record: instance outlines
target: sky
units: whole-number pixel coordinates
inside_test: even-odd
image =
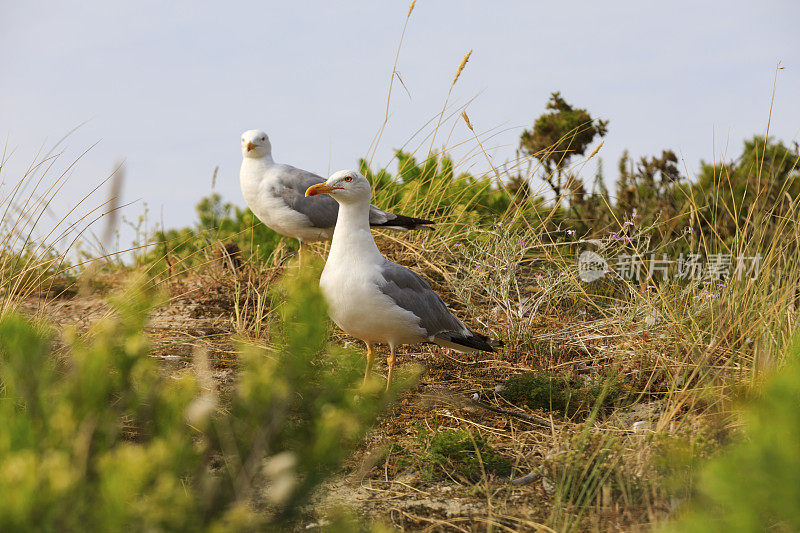
[[[409,3],[393,1],[298,2],[149,2],[15,2],[0,0],[0,130],[7,148],[0,197],[19,179],[43,147],[46,154],[70,130],[86,122],[59,145],[54,175],[92,147],[75,165],[47,216],[58,219],[125,160],[124,216],[135,221],[148,208],[147,224],[175,227],[194,223],[194,206],[204,196],[217,191],[227,200],[244,206],[238,183],[241,131],[261,128],[270,134],[275,159],[324,175],[354,166],[367,152],[384,119],[390,78]],[[541,114],[551,91],[560,91],[568,102],[610,122],[601,153],[606,181],[615,181],[620,154],[627,148],[635,158],[674,149],[691,178],[702,160],[731,159],[740,152],[743,140],[766,131],[778,61],[770,134],[790,144],[800,136],[800,2],[791,1],[547,2],[419,0],[409,20],[396,68],[403,85],[394,82],[388,121],[372,163],[394,169],[391,156],[442,110],[456,69],[467,50],[473,52],[447,102],[465,107],[476,130],[493,132],[483,142],[494,166],[512,158],[521,132]],[[472,137],[462,122],[450,121],[433,142],[437,149],[448,143],[462,170],[480,173],[490,169],[486,156],[463,158],[468,151],[455,145]],[[82,203],[81,210],[104,202],[104,188]],[[220,168],[212,190],[214,168]]]

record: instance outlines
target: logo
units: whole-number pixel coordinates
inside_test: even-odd
[[[595,252],[589,250],[585,250],[578,256],[578,277],[584,282],[591,282],[601,278],[609,271],[608,262],[602,256]]]
[[[693,253],[680,253],[677,260],[668,259],[667,254],[649,254],[649,258],[640,254],[619,253],[611,264],[602,256],[594,251],[584,250],[579,254],[577,263],[579,279],[585,282],[591,282],[601,278],[610,273],[614,273],[620,279],[636,282],[646,280],[653,282],[670,278],[694,281],[705,280],[704,283],[719,282],[724,289],[727,280],[757,279],[762,260],[761,255],[749,256],[735,256],[731,254],[713,253],[705,256]]]

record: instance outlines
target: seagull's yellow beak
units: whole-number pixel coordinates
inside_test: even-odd
[[[257,146],[251,142],[248,142],[246,146],[247,153],[248,152],[249,152],[256,148]]]
[[[305,195],[307,197],[313,196],[321,194],[328,194],[336,190],[341,190],[343,187],[333,187],[329,186],[324,183],[320,183],[311,186],[306,190]]]

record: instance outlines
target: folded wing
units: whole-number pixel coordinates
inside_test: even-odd
[[[394,301],[396,305],[411,312],[419,318],[420,326],[426,331],[429,341],[461,351],[469,352],[477,350],[491,352],[496,352],[495,347],[501,344],[469,329],[450,312],[442,298],[434,291],[426,280],[412,271],[387,260],[380,270],[384,280],[379,289]]]

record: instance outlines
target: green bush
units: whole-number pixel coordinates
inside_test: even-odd
[[[768,380],[759,396],[743,411],[744,437],[724,453],[707,464],[699,476],[697,492],[683,516],[665,529],[678,532],[701,532],[800,531],[800,342],[795,341],[785,354],[788,365]]]
[[[168,376],[151,356],[143,327],[157,296],[142,283],[134,284],[114,301],[116,316],[96,324],[86,336],[67,331],[61,348],[52,332],[21,317],[10,315],[0,320],[0,488],[0,531],[38,531],[201,530],[284,529],[297,520],[311,493],[351,452],[388,398],[368,388],[358,388],[362,364],[358,354],[328,345],[326,311],[313,278],[319,269],[308,268],[284,285],[286,299],[280,305],[281,319],[272,332],[272,351],[251,347],[241,350],[238,384],[228,397],[220,398],[202,354],[196,354],[195,370]]]
[[[164,230],[155,232],[150,241],[155,247],[140,260],[143,264],[155,265],[152,272],[182,271],[206,264],[221,253],[223,243],[234,243],[240,251],[244,260],[266,261],[278,246],[282,239],[289,248],[295,248],[298,242],[293,239],[286,239],[259,221],[247,207],[240,208],[228,202],[224,202],[219,194],[213,194],[200,200],[196,207],[198,221],[194,226],[177,229]]]
[[[780,226],[795,208],[796,199],[800,196],[800,155],[786,147],[782,142],[757,136],[744,142],[742,153],[735,161],[716,164],[702,163],[697,182],[691,189],[693,200],[700,208],[699,216],[701,225],[708,231],[712,231],[724,240],[731,241],[739,230],[763,230],[763,226]]]
[[[375,194],[374,203],[385,209],[397,209],[408,215],[426,217],[436,219],[455,214],[465,215],[473,224],[485,218],[493,218],[504,213],[510,207],[512,198],[503,190],[492,185],[493,180],[464,173],[456,175],[454,162],[446,154],[440,158],[429,156],[419,163],[411,154],[397,150],[396,155],[398,163],[397,175],[393,178],[386,169],[375,172],[369,169],[365,160],[360,160],[360,170],[372,183]]]

